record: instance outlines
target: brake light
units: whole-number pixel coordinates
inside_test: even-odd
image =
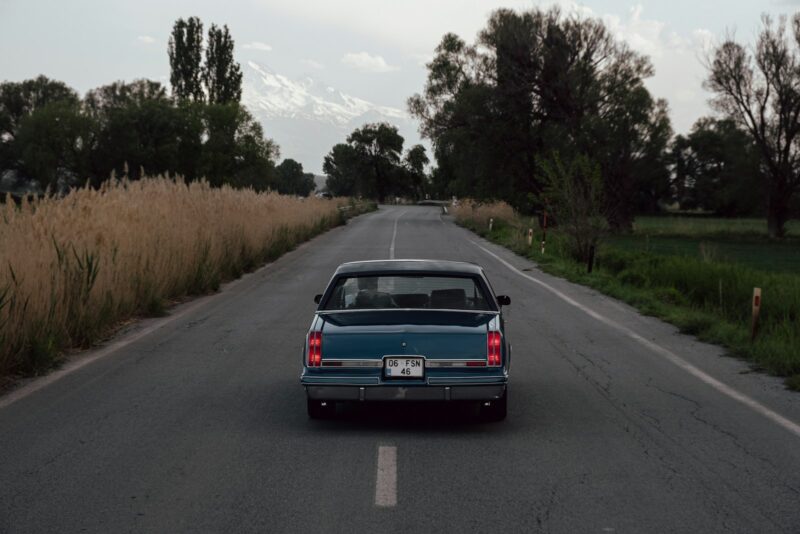
[[[499,331],[489,331],[487,335],[487,366],[501,366],[501,361],[502,347],[501,334]]]
[[[313,331],[308,333],[308,353],[307,361],[309,367],[317,367],[321,366],[322,346],[322,333],[319,331]]]

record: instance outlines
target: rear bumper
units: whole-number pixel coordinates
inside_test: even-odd
[[[318,400],[339,401],[448,401],[471,400],[495,400],[502,397],[506,389],[506,383],[495,383],[491,384],[435,385],[411,385],[407,386],[393,385],[304,385],[309,398]]]

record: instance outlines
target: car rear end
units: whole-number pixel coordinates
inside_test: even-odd
[[[412,272],[359,274],[379,278],[373,288],[359,289],[365,280],[351,284],[352,276],[332,281],[313,320],[305,343],[301,381],[309,398],[309,414],[313,417],[326,415],[338,401],[478,401],[497,419],[504,418],[511,350],[505,338],[501,313],[486,281],[474,273],[430,273]],[[347,283],[355,286],[348,294]]]

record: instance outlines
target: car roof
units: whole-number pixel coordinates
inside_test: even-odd
[[[344,263],[337,268],[336,274],[368,274],[384,272],[406,272],[440,274],[478,275],[482,275],[482,268],[478,265],[473,263],[442,260],[418,259],[398,259],[394,260],[369,260]]]

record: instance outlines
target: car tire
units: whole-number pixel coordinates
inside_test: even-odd
[[[307,400],[307,408],[308,416],[312,419],[327,419],[332,417],[335,412],[335,405],[332,401],[322,401],[309,398]],[[325,402],[325,405],[322,404]]]
[[[480,413],[483,420],[490,422],[497,422],[505,420],[507,415],[507,408],[508,390],[507,387],[501,398],[493,401],[487,406],[483,402],[480,407]]]

